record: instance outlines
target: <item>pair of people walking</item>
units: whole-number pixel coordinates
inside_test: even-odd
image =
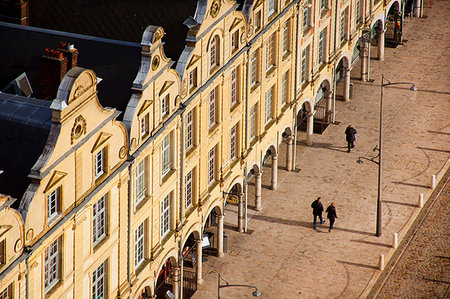
[[[311,206],[313,209],[313,226],[315,230],[317,227],[317,218],[319,218],[321,224],[325,223],[325,222],[322,217],[322,213],[324,209],[322,203],[320,202],[321,198],[322,197],[318,197],[315,201],[312,202]],[[327,217],[329,220],[329,231],[330,233],[332,228],[333,230],[333,226],[336,218],[338,218],[336,213],[336,209],[333,202],[326,208]]]

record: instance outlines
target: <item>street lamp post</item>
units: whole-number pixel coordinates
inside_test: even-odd
[[[259,290],[256,286],[249,285],[233,284],[233,285],[231,284],[222,277],[219,271],[218,276],[218,299],[220,299],[220,290],[221,288],[232,287],[244,287],[256,289],[252,292],[253,297],[257,297],[261,296],[261,292]],[[225,285],[221,285],[221,280],[225,281],[226,284]]]
[[[374,148],[374,151],[378,150],[378,155],[375,157],[369,159],[364,157],[360,157],[357,161],[359,163],[363,163],[363,159],[373,162],[378,165],[378,183],[377,206],[376,231],[376,236],[379,237],[382,235],[382,214],[381,197],[382,175],[382,129],[383,107],[383,88],[387,86],[393,85],[397,85],[406,84],[411,85],[410,90],[415,92],[417,89],[414,83],[408,82],[391,82],[382,75],[381,76],[381,82],[380,89],[381,87],[380,98],[380,105],[379,128],[379,141],[378,146]],[[378,161],[373,160],[378,157]],[[385,80],[388,83],[384,83]]]

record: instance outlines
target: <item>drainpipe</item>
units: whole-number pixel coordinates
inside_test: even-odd
[[[182,232],[183,222],[183,202],[182,198],[183,198],[184,166],[184,155],[185,145],[183,141],[184,133],[184,114],[186,106],[182,102],[180,105],[180,109],[182,109],[180,116],[181,118],[181,133],[180,131],[181,136],[180,141],[181,139],[180,159],[180,189],[179,204],[180,216],[179,214],[180,220],[180,225],[179,229],[180,233],[179,258],[180,270],[180,299],[184,298],[183,297],[183,273],[184,269],[183,266],[184,262],[183,257],[183,236]]]
[[[127,258],[128,261],[127,266],[127,276],[130,289],[132,285],[131,280],[131,255],[130,251],[131,241],[131,228],[132,206],[132,190],[134,181],[133,179],[133,175],[132,168],[133,170],[134,160],[135,162],[133,155],[129,158],[132,159],[129,168],[130,185],[128,189],[128,205],[129,203],[128,212],[128,235]]]
[[[300,3],[297,3],[296,8],[297,6],[297,28],[296,32],[297,36],[296,41],[296,45],[295,66],[295,73],[294,96],[295,100],[294,111],[294,126],[293,130],[294,140],[293,155],[292,164],[293,162],[292,169],[296,171],[296,155],[297,133],[297,116],[298,100],[297,96],[298,96],[297,92],[298,86],[297,88],[298,82],[298,66],[299,44],[299,37],[298,39],[299,31],[299,21],[300,23],[299,11]]]
[[[29,299],[29,274],[30,276],[29,269],[29,259],[30,255],[27,255],[26,262],[26,299]]]

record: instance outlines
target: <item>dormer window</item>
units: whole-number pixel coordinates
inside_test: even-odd
[[[95,166],[94,164],[95,170],[95,177],[96,179],[100,177],[100,176],[104,174],[104,166],[105,160],[104,153],[104,149],[101,150],[95,154],[95,158],[94,160]]]
[[[276,1],[278,0],[269,0],[268,3],[268,15],[269,17],[275,13],[277,9],[276,5]]]
[[[210,70],[212,71],[215,67],[219,65],[219,45],[220,43],[219,38],[217,35],[213,37],[210,44]]]
[[[161,101],[161,116],[164,117],[169,114],[169,105],[170,95],[168,94],[162,98]]]
[[[61,187],[59,187],[55,189],[47,196],[47,204],[48,212],[47,210],[48,222],[49,222],[57,218],[61,211]]]
[[[239,49],[239,30],[237,30],[232,34],[231,39],[231,43],[232,53]]]
[[[140,132],[141,138],[147,136],[149,132],[149,115],[147,112],[140,120]]]

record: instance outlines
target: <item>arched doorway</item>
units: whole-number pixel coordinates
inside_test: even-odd
[[[247,206],[253,208],[257,212],[261,211],[262,205],[261,195],[262,181],[262,173],[258,163],[254,162],[252,166],[250,167],[246,177],[245,187],[247,194],[247,201],[248,199]],[[254,188],[249,188],[249,186],[254,186]],[[254,198],[254,202],[252,202],[251,198]]]
[[[314,132],[314,128],[313,109],[309,101],[305,101],[302,105],[300,110],[298,112],[296,118],[297,116],[297,126],[296,131],[297,137],[296,139],[299,143],[298,134],[299,131],[306,132],[306,136],[305,143],[306,145],[311,146],[312,144],[312,137]]]
[[[240,233],[244,231],[244,194],[242,186],[240,183],[235,183],[229,190],[229,191],[224,194],[225,196],[224,211],[225,209],[226,221],[228,223],[237,223],[237,229]]]
[[[292,171],[293,169],[293,140],[294,140],[291,128],[287,127],[285,130],[282,134],[282,143],[286,144],[286,170],[288,171]],[[281,153],[281,148],[280,151]]]
[[[194,231],[190,233],[183,246],[182,253],[182,270],[181,268],[182,276],[182,288],[183,298],[191,298],[196,291],[198,285],[202,283],[202,276],[203,248],[203,240],[200,236],[200,232]]]
[[[332,112],[332,95],[330,82],[327,80],[323,80],[319,87],[317,89],[315,97],[314,106],[314,119],[313,133],[322,134],[331,122]]]
[[[371,32],[371,37],[370,44],[373,49],[371,48],[370,54],[371,53],[370,58],[373,59],[377,59],[381,61],[384,60],[385,37],[385,31],[382,20],[378,20],[372,25]]]
[[[221,258],[227,250],[226,244],[224,248],[224,234],[223,230],[224,218],[223,214],[219,206],[215,206],[215,207],[211,209],[203,224],[203,237],[202,235],[203,243],[203,253],[206,255],[216,255]]]
[[[266,151],[263,157],[263,167],[262,176],[263,176],[262,180],[264,181],[268,181],[268,179],[265,180],[264,177],[268,177],[270,172],[270,185],[265,187],[267,187],[272,190],[276,190],[278,186],[277,184],[278,164],[278,154],[277,150],[274,145],[271,145]]]
[[[156,298],[167,298],[164,296],[174,296],[174,298],[179,298],[179,290],[180,274],[180,270],[174,257],[168,257],[162,265],[157,275],[158,275],[156,282],[155,289],[155,294]]]
[[[350,73],[351,71],[351,66],[349,58],[344,55],[340,60],[336,68],[335,74],[336,86],[336,99],[345,101],[349,101],[351,97],[350,89],[351,81]]]
[[[399,2],[395,1],[391,6],[386,17],[386,26],[385,39],[386,45],[392,47],[396,47],[402,43],[403,19],[401,11],[399,6]]]

